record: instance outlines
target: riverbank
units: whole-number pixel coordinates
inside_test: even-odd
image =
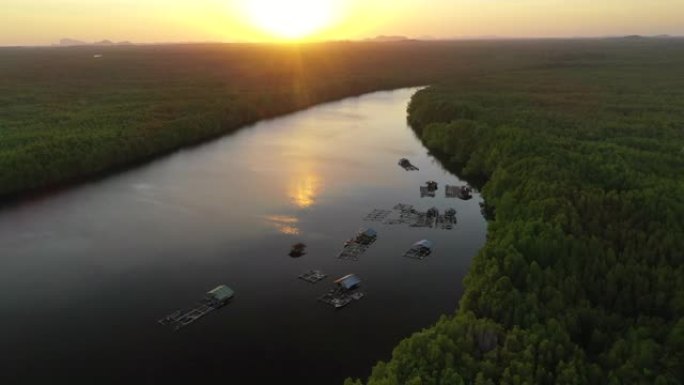
[[[589,383],[638,383],[677,384],[684,372],[684,258],[684,198],[684,134],[681,129],[684,119],[684,58],[681,40],[653,50],[647,45],[601,55],[557,56],[533,68],[476,79],[469,78],[432,87],[415,95],[409,108],[409,119],[426,146],[447,155],[465,176],[487,179],[482,195],[495,214],[489,225],[487,241],[465,279],[466,289],[457,313],[399,343],[389,362],[377,364],[367,384],[480,384],[517,383],[554,384]]]

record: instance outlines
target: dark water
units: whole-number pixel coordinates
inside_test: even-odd
[[[375,361],[388,359],[396,342],[456,308],[470,260],[485,241],[486,225],[478,210],[479,195],[469,202],[443,198],[443,189],[435,199],[419,199],[418,186],[431,178],[443,184],[459,182],[431,158],[405,122],[407,103],[415,88],[351,98],[262,123],[205,145],[180,152],[134,170],[51,196],[0,210],[0,384],[74,384],[202,383],[248,384],[271,383],[338,384],[347,376],[366,377]],[[378,242],[357,262],[340,261],[334,257],[345,239],[366,223],[361,219],[374,208],[389,209],[400,201],[420,207],[457,208],[459,223],[453,231],[372,224],[379,232]],[[227,284],[237,292],[232,304],[175,333],[155,322],[168,313],[191,304],[217,284]],[[311,268],[321,269],[334,278],[353,272],[362,278],[366,298],[337,311],[315,300],[331,286],[330,279],[313,286],[295,278]],[[422,263],[399,256],[414,242],[424,238],[434,241],[436,252]],[[289,246],[299,240],[309,244],[308,255],[298,259],[288,257]],[[396,165],[399,157],[409,157],[422,171],[409,173]]]

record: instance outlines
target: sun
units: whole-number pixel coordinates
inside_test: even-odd
[[[329,26],[333,23],[336,12],[336,0],[244,0],[243,6],[252,24],[270,34],[283,39],[293,40],[305,38]]]

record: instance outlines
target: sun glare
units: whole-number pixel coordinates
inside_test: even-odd
[[[336,10],[335,4],[336,0],[244,0],[243,5],[248,17],[255,26],[279,38],[294,40],[307,37],[329,26],[333,23]]]

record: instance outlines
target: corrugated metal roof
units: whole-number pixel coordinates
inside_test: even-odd
[[[427,240],[422,240],[418,242],[417,242],[412,246],[415,247],[421,247],[429,249],[432,249],[433,245],[431,241]]]
[[[225,285],[220,285],[207,293],[208,295],[217,300],[221,301],[229,299],[234,296],[234,292],[232,289]]]
[[[369,237],[373,237],[377,236],[377,232],[373,229],[371,228],[367,228],[369,229],[362,229],[360,233]]]
[[[345,288],[346,289],[351,289],[357,286],[361,283],[361,279],[357,276],[354,274],[349,274],[335,281],[335,283]]]

